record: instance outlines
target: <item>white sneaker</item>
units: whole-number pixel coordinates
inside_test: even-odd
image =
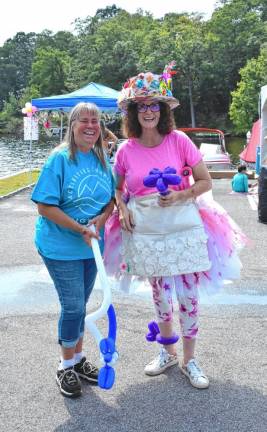
[[[195,359],[191,359],[187,364],[180,367],[182,373],[188,377],[192,386],[200,389],[204,389],[209,387],[209,380],[207,376],[205,376],[205,375],[197,363]]]
[[[157,357],[147,365],[146,366],[144,370],[146,375],[153,376],[154,376],[158,375],[162,373],[168,368],[174,365],[178,364],[178,359],[176,355],[172,355],[167,352],[165,348],[162,347]]]

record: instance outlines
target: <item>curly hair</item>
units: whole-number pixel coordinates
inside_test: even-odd
[[[130,102],[127,108],[127,113],[124,117],[122,123],[122,133],[124,137],[131,138],[139,138],[142,133],[142,128],[139,122],[138,118],[137,103]],[[158,132],[162,135],[170,134],[169,133],[176,128],[174,117],[172,112],[168,104],[164,102],[160,101],[159,103],[160,107],[160,116],[159,121],[157,126]]]

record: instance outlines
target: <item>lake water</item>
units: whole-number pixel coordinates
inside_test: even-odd
[[[22,170],[30,169],[30,143],[26,141],[21,140],[9,137],[0,137],[0,177],[15,173]],[[52,141],[41,142],[33,141],[31,146],[32,164],[32,168],[39,168],[41,167],[53,148],[58,144],[58,140],[50,140]]]
[[[30,144],[29,142],[9,137],[0,137],[0,177],[15,173],[22,170],[30,169]],[[39,168],[41,167],[53,148],[58,144],[59,140],[56,139],[44,142],[38,142],[36,141],[32,142],[32,159],[31,168]],[[231,138],[226,137],[226,143],[227,151],[231,154],[233,163],[238,163],[239,159],[239,153],[242,151],[245,144],[245,138],[239,138],[235,137]]]

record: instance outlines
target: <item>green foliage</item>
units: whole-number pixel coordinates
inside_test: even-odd
[[[0,74],[1,78],[0,83],[0,109],[2,109],[4,101],[7,101],[10,92],[19,97],[24,88],[28,82],[34,54],[36,35],[32,33],[25,34],[24,32],[20,32],[12,39],[8,39],[0,50]]]
[[[55,94],[64,93],[68,90],[65,85],[65,81],[69,71],[71,60],[69,56],[64,52],[57,49],[53,49],[39,48],[36,52],[35,58],[32,67],[31,78],[30,85],[35,87],[39,92],[41,96],[47,96]]]
[[[232,92],[232,102],[230,108],[230,117],[234,124],[237,133],[244,133],[248,130],[250,130],[253,123],[259,116],[258,109],[258,101],[261,87],[267,83],[267,49],[263,49],[260,55],[257,59],[252,59],[248,61],[245,67],[241,69],[240,73],[241,77],[241,81],[237,85],[236,90]]]
[[[217,9],[210,20],[207,24],[207,28],[210,33],[214,35],[210,40],[207,53],[213,65],[214,80],[212,80],[212,87],[216,83],[217,102],[215,106],[216,110],[221,108],[225,113],[230,102],[230,96],[240,78],[239,72],[245,65],[248,60],[252,58],[256,58],[259,54],[261,45],[267,40],[266,27],[260,11],[262,1],[256,0],[230,0],[217,2],[223,4],[223,7]]]
[[[3,109],[4,103],[8,100],[9,94],[11,91],[14,85],[14,83],[16,79],[16,69],[15,65],[10,64],[1,58],[0,59],[0,77],[1,75],[0,84],[0,110]]]
[[[255,115],[257,108],[256,96],[263,79],[259,77],[262,60],[258,60],[249,73],[249,66],[245,76],[243,70],[250,60],[259,58],[260,51],[267,40],[267,3],[260,0],[217,0],[215,11],[210,20],[206,21],[198,14],[182,14],[170,13],[159,19],[154,19],[151,14],[140,9],[132,15],[114,4],[103,9],[98,9],[95,16],[75,20],[75,33],[60,31],[54,34],[47,29],[38,34],[18,32],[14,38],[6,41],[0,49],[0,95],[1,125],[9,119],[20,115],[21,108],[34,97],[48,96],[72,91],[91,81],[98,82],[119,90],[126,79],[142,71],[150,70],[156,73],[161,73],[165,65],[172,60],[176,60],[179,73],[173,78],[173,93],[180,101],[181,105],[175,112],[177,124],[181,126],[190,125],[196,119],[196,125],[215,127],[221,125],[230,128],[228,115],[232,92],[234,91],[230,114],[237,130],[242,131]],[[247,107],[248,113],[244,115],[244,109],[240,109],[243,103]]]

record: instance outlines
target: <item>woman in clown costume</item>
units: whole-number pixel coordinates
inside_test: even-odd
[[[211,178],[199,151],[191,140],[182,132],[176,130],[172,110],[180,104],[173,96],[171,90],[171,77],[173,64],[166,66],[163,75],[156,75],[150,72],[142,73],[128,80],[124,85],[118,100],[118,105],[124,112],[123,131],[127,139],[118,149],[115,160],[114,169],[117,179],[116,197],[118,209],[118,218],[115,213],[106,224],[106,247],[105,254],[107,268],[110,274],[118,273],[118,268],[124,268],[129,274],[147,278],[150,282],[157,320],[157,323],[150,323],[148,340],[156,340],[161,346],[158,356],[145,366],[145,374],[152,376],[159,375],[170,367],[178,364],[181,371],[195,388],[203,389],[209,387],[209,380],[196,360],[195,352],[196,340],[199,328],[199,291],[203,288],[209,292],[217,292],[225,280],[239,278],[241,266],[237,253],[239,248],[245,244],[245,237],[229,215],[214,201],[205,197],[212,187]],[[176,349],[178,337],[173,330],[173,290],[175,291],[179,306],[179,318],[183,347],[183,359],[179,364]],[[179,182],[170,185],[167,191],[160,195],[156,186],[147,187],[144,178],[150,180],[157,176],[164,178],[171,177],[175,172],[180,178]],[[190,208],[194,212],[192,204],[197,206],[198,212],[194,219],[200,218],[195,227],[186,226],[185,220],[187,216],[179,220],[178,211],[182,214]],[[119,224],[122,232],[122,244],[120,245]]]

